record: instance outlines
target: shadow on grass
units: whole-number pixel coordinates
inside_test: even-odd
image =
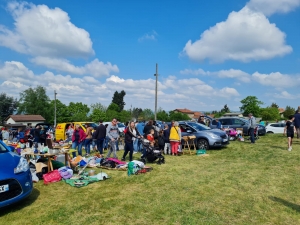
[[[268,198],[273,201],[276,202],[280,203],[300,213],[300,205],[295,204],[287,201],[283,199],[272,196],[269,196]]]
[[[14,212],[22,209],[30,205],[35,202],[35,201],[38,197],[40,195],[40,191],[38,189],[34,188],[33,189],[30,195],[26,198],[20,201],[6,207],[2,208],[0,213],[0,217],[4,216],[6,214]]]

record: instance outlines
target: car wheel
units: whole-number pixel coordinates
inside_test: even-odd
[[[209,149],[209,145],[207,141],[208,140],[203,139],[199,139],[197,142],[197,149],[202,150],[208,150]]]

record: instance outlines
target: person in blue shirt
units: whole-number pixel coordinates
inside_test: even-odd
[[[222,129],[222,125],[220,121],[218,120],[220,119],[216,119],[217,125],[216,129],[217,128],[218,129]]]
[[[141,136],[145,135],[144,134],[144,132],[143,132],[145,124],[141,121],[140,121],[136,124],[136,128]],[[137,147],[137,151],[138,151],[142,152],[143,148],[141,143],[139,139],[138,141]]]

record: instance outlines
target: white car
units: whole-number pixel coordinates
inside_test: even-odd
[[[283,134],[284,130],[284,127],[287,125],[284,123],[270,123],[264,128],[266,128],[266,132],[269,133],[278,133]]]
[[[126,128],[124,124],[119,122],[117,125],[118,125],[118,128],[120,133],[124,132],[125,128]],[[106,124],[108,125],[112,123],[110,122],[103,122],[103,125],[107,125]]]

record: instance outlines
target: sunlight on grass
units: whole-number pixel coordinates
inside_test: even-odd
[[[227,148],[208,151],[209,157],[201,157],[194,155],[186,155],[174,157],[166,155],[166,164],[162,165],[151,164],[154,169],[150,173],[127,177],[127,172],[121,171],[104,170],[113,178],[80,188],[74,188],[62,182],[44,185],[42,181],[34,185],[35,189],[30,197],[17,205],[2,210],[0,214],[0,224],[96,224],[252,224],[300,224],[300,201],[299,192],[300,186],[299,177],[300,167],[299,163],[300,141],[295,140],[293,151],[287,152],[286,138],[281,135],[267,135],[259,139],[255,145],[250,145],[249,141],[241,142],[231,142]],[[139,155],[137,153],[134,158],[138,159]]]

